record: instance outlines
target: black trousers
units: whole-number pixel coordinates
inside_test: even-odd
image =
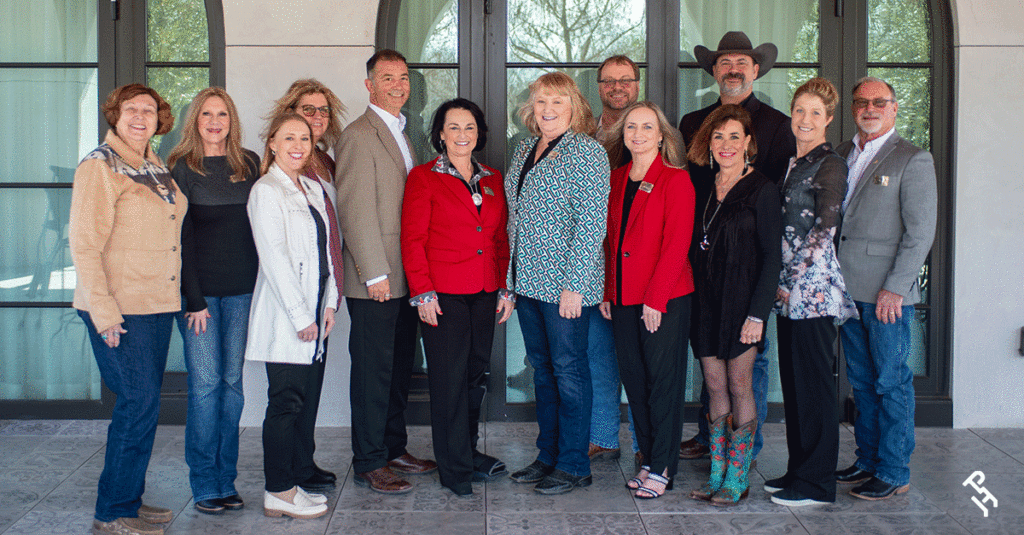
[[[324,339],[324,352],[321,360],[312,363],[314,377],[311,379],[313,387],[307,394],[307,405],[298,424],[299,428],[300,451],[302,455],[297,470],[297,476],[302,477],[300,481],[304,481],[313,475],[315,465],[314,456],[316,446],[314,436],[325,372],[328,346],[328,339]]]
[[[687,360],[686,347],[690,327],[691,295],[686,295],[669,300],[657,331],[649,333],[642,319],[642,305],[612,306],[612,322],[621,380],[626,390],[639,449],[654,473],[661,474],[666,468],[670,478],[677,472],[679,443],[681,439],[683,412],[683,394],[686,381]]]
[[[308,445],[304,439],[303,429],[311,411],[315,422],[315,411],[318,403],[322,381],[322,368],[315,363],[310,365],[298,364],[266,363],[268,382],[268,404],[263,424],[262,437],[264,452],[264,467],[267,490],[271,492],[284,492],[306,480],[312,473],[312,451],[307,450]]]
[[[793,320],[778,315],[779,366],[786,422],[786,433],[789,456],[786,475],[790,487],[810,498],[834,502],[836,489],[834,473],[838,460],[838,420],[836,412],[836,393],[833,375],[834,349],[837,333],[833,317],[827,317]]]
[[[497,292],[483,292],[474,294],[450,294],[438,293],[438,303],[443,314],[438,317],[438,326],[420,325],[429,370],[428,375],[433,446],[442,485],[450,486],[462,482],[471,482],[473,473],[473,456],[487,372],[489,365],[496,319],[495,312],[497,301]]]
[[[351,324],[349,347],[351,359],[350,396],[352,423],[353,468],[356,473],[364,473],[386,466],[387,462],[405,454],[408,440],[404,413],[407,406],[416,341],[417,314],[405,295],[382,303],[368,299],[346,298]]]

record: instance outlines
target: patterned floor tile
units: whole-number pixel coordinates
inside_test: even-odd
[[[32,510],[26,514],[5,531],[3,535],[80,535],[92,532],[93,512],[41,511]]]
[[[639,517],[635,514],[595,513],[558,513],[546,512],[508,512],[489,514],[487,518],[487,535],[535,534],[546,535],[556,534],[567,535],[632,535],[645,532]]]
[[[804,513],[802,509],[795,515],[810,534],[835,534],[880,535],[896,533],[903,535],[957,535],[970,533],[948,515],[937,513],[888,514],[884,513],[862,514],[839,514],[810,512]]]
[[[647,535],[729,534],[807,534],[808,532],[793,515],[787,512],[771,514],[688,515],[682,514],[641,514]]]
[[[377,535],[381,534],[406,535],[484,535],[487,531],[485,525],[485,516],[481,513],[442,512],[400,513],[337,511],[332,518],[327,530],[327,535]]]

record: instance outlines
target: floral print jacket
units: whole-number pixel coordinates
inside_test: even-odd
[[[780,275],[779,289],[789,295],[788,299],[775,304],[776,312],[791,319],[803,319],[830,316],[838,323],[857,316],[855,305],[846,288],[836,254],[834,238],[841,219],[841,205],[846,194],[848,169],[846,161],[835,152],[829,143],[823,143],[801,158],[794,158],[781,188],[783,225],[782,250],[782,269]]]

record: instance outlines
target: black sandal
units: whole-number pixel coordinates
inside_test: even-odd
[[[473,481],[478,482],[490,481],[505,475],[508,473],[506,465],[498,459],[492,456],[487,455],[474,450],[473,457],[474,472],[473,475]]]

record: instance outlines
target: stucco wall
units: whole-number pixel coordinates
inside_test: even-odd
[[[954,427],[1024,427],[1024,358],[1019,355],[1020,330],[1024,323],[1024,174],[1020,162],[1024,109],[1020,104],[1024,75],[1024,3],[1016,0],[955,1],[956,47],[956,163],[954,266],[953,396]]]

